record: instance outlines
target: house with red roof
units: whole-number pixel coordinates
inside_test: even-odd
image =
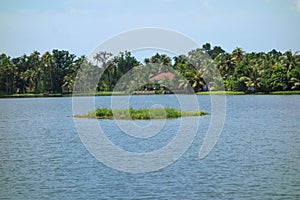
[[[169,72],[163,72],[161,73],[156,75],[150,78],[150,81],[158,80],[157,81],[166,79],[166,78],[170,80],[173,80],[175,75],[173,73]]]

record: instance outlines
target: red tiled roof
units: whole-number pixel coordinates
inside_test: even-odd
[[[173,80],[174,76],[174,74],[169,72],[165,72],[161,73],[150,78],[150,81],[157,80],[162,80],[166,78],[170,80]]]

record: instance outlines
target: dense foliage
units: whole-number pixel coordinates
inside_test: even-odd
[[[145,58],[143,63],[138,62],[129,52],[122,52],[118,55],[114,56],[106,52],[100,52],[93,57],[95,62],[86,64],[86,68],[87,72],[85,77],[76,77],[77,73],[79,69],[85,61],[85,56],[77,57],[75,55],[63,50],[55,50],[41,54],[36,51],[28,55],[12,58],[4,54],[0,55],[0,94],[12,94],[37,93],[35,94],[63,93],[72,92],[75,81],[82,82],[93,78],[92,74],[102,73],[102,75],[96,86],[83,86],[82,92],[95,90],[100,91],[112,91],[117,84],[120,78],[130,71],[132,72],[146,68],[154,63],[157,67],[155,71],[150,71],[142,74],[143,78],[148,80],[155,74],[171,72],[175,74],[174,80],[154,80],[152,83],[134,82],[137,77],[132,77],[128,76],[129,81],[137,85],[139,90],[151,90],[149,89],[161,90],[166,89],[171,81],[177,81],[177,88],[171,89],[181,89],[190,86],[196,92],[207,90],[219,90],[217,82],[224,83],[226,91],[235,91],[264,92],[294,90],[300,89],[300,55],[296,52],[287,51],[283,53],[273,50],[267,53],[263,52],[258,52],[246,53],[241,48],[237,48],[231,53],[225,52],[222,48],[217,46],[212,48],[210,44],[206,43],[202,48],[192,50],[186,55],[181,55],[171,58],[164,54],[156,54],[149,58]],[[221,74],[222,80],[210,80],[206,74],[210,74],[209,66],[213,64],[215,65]],[[185,77],[184,81],[177,79],[178,75]],[[125,89],[129,85],[124,85]]]

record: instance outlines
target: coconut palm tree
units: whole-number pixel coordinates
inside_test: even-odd
[[[225,53],[226,54],[222,54],[218,56],[217,56],[215,60],[217,67],[219,70],[221,74],[224,78],[224,79],[228,78],[229,80],[233,73],[235,68],[235,64],[234,62],[231,54]]]
[[[189,52],[188,53],[188,61],[191,66],[192,66],[191,68],[197,69],[199,70],[201,68],[203,60],[209,58],[209,57],[205,50],[200,48],[193,50]]]
[[[109,52],[101,51],[97,53],[96,53],[93,58],[97,63],[97,64],[102,63],[102,66],[105,67],[105,64],[109,63],[107,62],[111,60],[112,60],[113,56],[113,54]]]
[[[260,74],[259,74],[257,69],[253,68],[250,73],[249,76],[243,76],[238,80],[245,83],[249,91],[252,87],[254,92],[258,91],[257,90],[261,85],[261,79]]]
[[[297,66],[300,65],[300,56],[298,55],[299,51],[296,51],[294,54],[290,51],[286,51],[283,55],[283,62],[287,70],[287,74],[288,73]]]
[[[190,86],[189,81],[184,78],[180,78],[176,81],[178,81],[178,87],[177,89],[182,91],[186,93],[189,92],[191,92],[187,90],[192,86]]]
[[[3,53],[0,57],[0,84],[1,82],[0,89],[1,87],[0,92],[3,92],[7,94],[11,94],[15,92],[16,88],[15,89],[15,85],[16,67],[13,62],[12,62],[10,57],[4,54]]]
[[[194,70],[190,70],[186,72],[184,76],[185,76],[188,81],[193,89],[194,89],[195,92],[198,92],[202,90],[203,89],[203,85],[205,85],[205,83],[199,70],[192,69]]]
[[[234,60],[238,63],[242,60],[243,57],[245,52],[242,50],[242,48],[237,47],[234,51],[233,49],[232,55]]]
[[[30,74],[33,85],[34,93],[38,93],[42,91],[41,90],[40,86],[43,82],[41,80],[42,74],[43,72],[41,64],[40,54],[38,51],[34,51],[29,57],[29,59],[28,61],[30,65],[30,69],[28,69]]]
[[[44,78],[46,83],[45,84],[46,90],[51,93],[53,93],[54,89],[54,85],[53,74],[55,69],[53,56],[52,56],[50,52],[47,51],[42,55],[41,60],[42,64],[44,65],[45,71],[46,76]]]
[[[113,62],[113,54],[108,52],[102,51],[97,53],[96,53],[93,58],[97,63],[98,67],[103,68],[104,72],[103,70],[102,78],[103,77],[107,76],[106,77],[108,89],[110,91],[112,91],[112,84],[113,74],[115,71],[115,67],[116,67],[114,63]],[[101,64],[101,66],[98,65]]]

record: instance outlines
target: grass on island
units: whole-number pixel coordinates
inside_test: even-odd
[[[126,109],[116,109],[114,110],[106,108],[98,108],[94,110],[83,115],[76,115],[73,117],[84,118],[90,118],[107,119],[111,119],[115,118],[117,119],[144,120],[157,119],[176,118],[188,116],[202,116],[208,114],[205,112],[200,110],[190,111],[183,111],[171,108],[159,108],[141,109],[137,109],[137,110],[132,108]]]

